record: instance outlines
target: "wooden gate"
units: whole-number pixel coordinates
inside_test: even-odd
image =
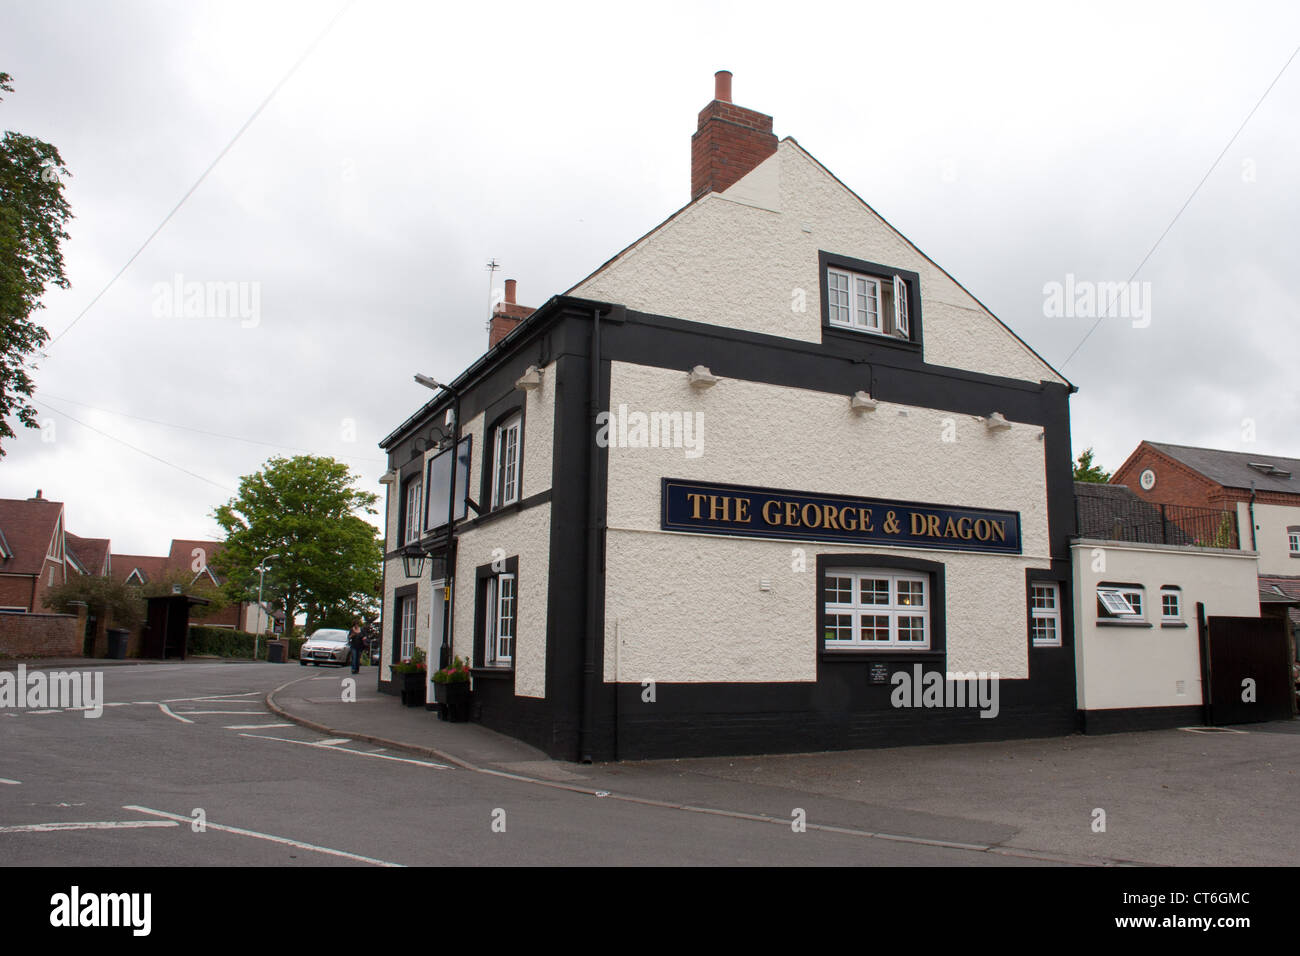
[[[1292,716],[1291,674],[1285,620],[1274,618],[1208,617],[1204,634],[1208,695],[1207,724],[1222,725],[1288,719]]]

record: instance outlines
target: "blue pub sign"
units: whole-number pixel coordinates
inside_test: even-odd
[[[1020,512],[792,491],[662,478],[662,530],[741,536],[1011,554],[1021,554]]]

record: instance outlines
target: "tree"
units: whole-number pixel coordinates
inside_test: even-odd
[[[266,595],[282,607],[288,629],[299,611],[306,611],[308,634],[323,622],[360,613],[377,604],[382,576],[383,545],[376,528],[355,512],[373,514],[378,495],[353,488],[354,477],[345,464],[328,457],[299,456],[270,458],[260,472],[241,478],[238,496],[215,510],[214,517],[227,533],[225,546],[211,563],[226,579],[230,597],[256,600],[259,561],[272,555],[279,556],[266,562]]]
[[[44,306],[39,302],[48,284],[68,289],[60,243],[70,237],[63,228],[72,215],[63,194],[63,176],[68,175],[56,147],[40,140],[7,130],[0,142],[0,440],[16,437],[8,419],[14,414],[25,427],[38,428],[36,412],[28,400],[34,388],[29,372],[37,367],[30,361],[49,338],[46,330],[31,320],[34,312]],[[10,75],[0,72],[0,91],[13,92]],[[0,459],[6,453],[0,443]]]
[[[1111,474],[1103,469],[1098,465],[1093,464],[1094,450],[1090,446],[1081,453],[1075,466],[1073,476],[1075,481],[1094,483],[1106,483],[1111,479]]]
[[[51,610],[66,613],[74,609],[73,602],[81,602],[87,605],[91,615],[112,625],[130,628],[143,621],[145,614],[145,605],[139,588],[110,578],[93,575],[70,575],[68,581],[47,591],[43,600],[44,605]]]

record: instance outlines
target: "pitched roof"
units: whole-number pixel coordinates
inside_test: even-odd
[[[200,562],[202,568],[210,573],[215,583],[221,584],[221,580],[210,567],[210,562],[224,547],[224,542],[195,539],[173,539],[168,559],[168,570],[177,569],[187,571],[200,576],[204,570],[194,571],[195,562]]]
[[[3,536],[4,550],[10,557],[0,556],[0,571],[13,574],[28,574],[35,575],[40,573],[64,507],[62,503],[43,499],[0,499],[0,532]]]
[[[1286,458],[1254,452],[1240,452],[1154,442],[1148,441],[1148,445],[1227,488],[1249,489],[1253,480],[1257,491],[1270,491],[1300,495],[1300,459]],[[1289,473],[1289,478],[1276,472]]]
[[[112,555],[112,576],[114,580],[126,580],[137,568],[145,578],[145,583],[152,583],[173,572],[182,572],[195,578],[202,575],[204,571],[194,572],[194,564],[201,556],[204,569],[209,571],[214,581],[219,584],[223,581],[208,565],[224,546],[223,542],[198,539],[173,539],[167,556],[151,556],[116,554]],[[196,549],[202,551],[201,555],[195,555]]]
[[[135,570],[139,570],[147,583],[159,580],[163,577],[167,569],[168,558],[164,556],[148,556],[121,554],[113,554],[111,560],[112,568],[110,573],[113,580],[126,581]]]
[[[102,575],[110,552],[110,540],[106,538],[84,538],[65,531],[65,542],[67,550],[75,560],[85,568],[87,573],[94,575]]]

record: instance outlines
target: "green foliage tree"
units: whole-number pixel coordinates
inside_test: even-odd
[[[270,458],[261,471],[241,478],[238,496],[215,510],[214,517],[227,533],[224,549],[212,560],[213,569],[226,578],[229,596],[256,600],[259,561],[274,554],[280,556],[266,563],[265,594],[283,609],[289,626],[299,611],[306,611],[308,634],[326,621],[342,623],[378,604],[382,574],[383,544],[375,527],[356,513],[374,514],[378,495],[353,488],[355,479],[345,464],[328,457],[298,456]]]
[[[1110,480],[1111,474],[1093,463],[1094,452],[1091,446],[1080,454],[1074,468],[1074,481],[1097,483],[1105,483]]]
[[[144,620],[146,607],[139,587],[109,578],[92,575],[72,575],[68,581],[47,591],[44,597],[44,604],[48,609],[64,613],[76,612],[73,602],[84,602],[92,615],[112,626],[131,628]]]
[[[68,289],[60,244],[69,237],[64,228],[72,214],[63,194],[63,176],[68,175],[57,149],[46,142],[8,130],[0,141],[0,457],[4,457],[3,440],[16,437],[8,419],[14,415],[25,427],[38,428],[36,411],[29,402],[34,386],[29,373],[37,368],[31,360],[49,338],[46,330],[31,319],[34,312],[44,306],[39,302],[48,284]],[[13,92],[10,74],[0,72],[0,91]]]

